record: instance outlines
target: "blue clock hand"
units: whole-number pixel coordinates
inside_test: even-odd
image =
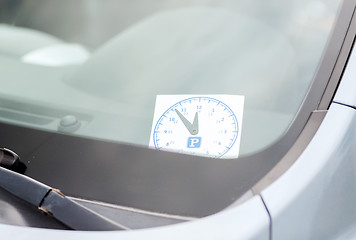
[[[197,112],[196,112],[192,125],[176,108],[175,111],[189,132],[189,133],[193,135],[197,135],[199,131],[198,124],[198,116]]]

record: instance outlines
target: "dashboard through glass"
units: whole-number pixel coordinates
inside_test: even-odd
[[[24,1],[2,0],[0,4],[0,78],[0,121],[40,129],[93,138],[140,145],[148,147],[151,137],[156,96],[182,94],[195,96],[225,94],[244,96],[243,123],[239,132],[241,136],[240,155],[245,155],[262,150],[271,145],[288,129],[298,111],[311,83],[334,23],[340,1],[323,0],[261,2],[257,1],[208,0],[204,1],[115,1],[111,0],[99,1],[39,0]],[[187,119],[193,122],[194,112]]]

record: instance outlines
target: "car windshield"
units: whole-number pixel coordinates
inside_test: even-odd
[[[126,143],[164,150],[184,152],[215,157],[235,157],[249,154],[265,149],[281,137],[292,123],[309,89],[331,32],[341,2],[336,0],[253,1],[249,0],[100,0],[83,1],[61,0],[0,0],[0,122],[28,127],[29,128],[121,143]],[[203,149],[209,138],[214,139]]]

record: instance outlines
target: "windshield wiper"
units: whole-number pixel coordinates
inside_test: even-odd
[[[25,172],[26,167],[15,153],[5,148],[0,148],[0,187],[14,195],[39,208],[38,209],[55,218],[70,228],[77,230],[93,230],[97,231],[124,230],[128,230],[130,229],[101,215],[68,198],[58,190],[46,185],[27,176],[23,175],[17,172]]]

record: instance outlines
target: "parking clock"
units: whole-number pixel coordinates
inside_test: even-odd
[[[156,98],[155,110],[149,146],[153,148],[160,150],[172,151],[216,158],[234,158],[238,157],[241,134],[244,98],[245,97],[236,95],[158,95]]]

